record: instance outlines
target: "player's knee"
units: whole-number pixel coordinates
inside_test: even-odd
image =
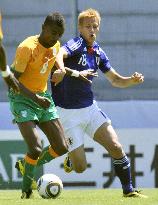
[[[57,152],[59,156],[61,156],[67,153],[68,151],[68,147],[65,141],[61,142],[59,145],[55,145],[53,146],[56,151]]]
[[[86,164],[78,164],[75,166],[73,166],[73,170],[77,173],[82,173],[86,170],[87,166]]]
[[[67,153],[68,151],[67,146],[64,146],[60,147],[60,148],[58,152],[60,156],[61,156]]]
[[[122,152],[123,154],[123,149],[121,144],[117,142],[113,143],[113,145],[111,146],[111,150],[110,150],[113,154],[118,155],[116,154],[120,155]]]
[[[67,153],[68,152],[68,148],[67,148],[66,144],[60,144],[60,146],[52,146],[52,147],[59,156],[61,156]]]

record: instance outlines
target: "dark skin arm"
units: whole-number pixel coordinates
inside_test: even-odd
[[[0,42],[0,67],[1,71],[6,71],[6,57],[5,50],[2,44],[2,42]]]
[[[7,77],[3,77],[4,81],[6,82],[7,86],[12,88],[15,92],[19,92],[19,84],[17,80],[14,76],[12,72],[10,72],[10,73]],[[1,71],[6,71],[6,56],[4,48],[1,43],[0,45],[0,67]]]
[[[37,94],[32,92],[28,89],[22,84],[18,81],[18,80],[22,73],[21,73],[14,71],[14,74],[19,84],[20,92],[21,93],[25,96],[30,98],[38,104],[45,109],[49,108],[50,104],[50,100],[44,97],[40,96]]]
[[[98,77],[98,73],[91,69],[87,69],[89,70],[84,70],[79,72],[79,76],[76,78],[78,78],[86,82],[91,84],[93,82],[87,78],[91,76],[96,77]],[[58,69],[55,67],[52,68],[55,70],[52,76],[51,82],[52,81],[56,85],[61,82],[64,76],[61,73],[60,69]],[[73,70],[67,67],[65,67],[66,75],[71,76],[73,72]]]
[[[6,71],[7,66],[6,57],[6,53],[4,48],[2,44],[3,35],[2,28],[2,21],[1,12],[0,14],[0,70],[4,72],[5,71]],[[12,73],[10,71],[10,73],[7,77],[3,77],[4,80],[8,86],[8,87],[12,87],[12,88],[15,92],[19,92],[19,89],[18,82]]]

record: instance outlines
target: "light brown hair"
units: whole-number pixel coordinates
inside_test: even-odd
[[[99,25],[100,24],[101,18],[99,12],[97,10],[90,8],[88,9],[83,11],[79,14],[78,19],[78,25],[82,25],[84,19],[88,17],[90,18],[91,17],[96,17],[98,21]]]

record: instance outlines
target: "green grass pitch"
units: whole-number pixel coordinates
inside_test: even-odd
[[[87,190],[84,189],[80,190],[63,190],[61,194],[58,198],[54,199],[43,199],[40,197],[36,191],[34,191],[34,198],[32,199],[20,199],[21,191],[19,190],[0,190],[0,205],[158,205],[158,189],[143,189],[143,193],[149,196],[150,197],[146,199],[142,198],[126,198],[122,197],[122,193],[121,189],[105,189]]]

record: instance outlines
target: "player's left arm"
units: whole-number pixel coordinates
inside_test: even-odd
[[[81,80],[86,82],[92,84],[92,81],[87,78],[90,77],[98,77],[98,73],[96,72],[93,71],[95,70],[91,69],[80,71],[74,70],[67,67],[65,67],[66,75],[73,77],[78,78]],[[63,80],[63,76],[60,78],[61,73],[59,69],[57,69],[54,65],[54,70],[55,70],[53,74],[52,75],[51,81],[56,85],[62,81]]]
[[[78,78],[86,82],[91,84],[93,82],[87,78],[89,77],[96,77],[98,76],[97,72],[95,72],[91,69],[86,70],[82,71],[79,72],[79,71],[71,69],[67,67],[65,67],[64,66],[64,62],[63,59],[68,57],[68,53],[65,49],[61,47],[58,54],[57,55],[55,64],[54,69],[55,70],[52,76],[51,82],[52,81],[56,85],[62,81],[64,76],[65,76],[65,74],[70,76]],[[64,70],[66,72],[63,72],[63,70]],[[65,68],[63,69],[63,66]]]
[[[107,72],[105,74],[106,77],[114,87],[124,88],[132,86],[143,83],[144,82],[144,78],[143,74],[136,72],[130,76],[128,77],[123,76],[118,73],[112,68]]]

